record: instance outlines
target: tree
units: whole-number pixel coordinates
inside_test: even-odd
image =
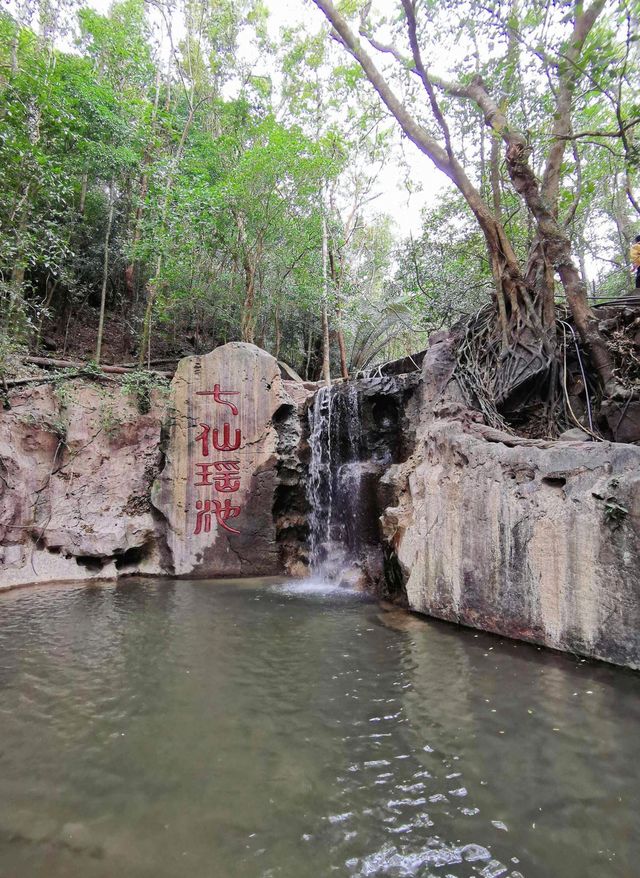
[[[447,35],[442,16],[452,17],[452,5],[438,9],[412,0],[402,0],[395,18],[383,22],[397,39],[404,39],[406,48],[378,38],[372,19],[372,2],[359,4],[359,23],[353,26],[330,0],[313,0],[332,25],[332,34],[356,60],[383,103],[395,118],[404,133],[458,189],[483,233],[493,278],[499,358],[504,367],[497,372],[494,390],[497,403],[504,403],[532,380],[547,377],[555,350],[555,298],[554,275],[557,271],[574,321],[608,392],[616,391],[612,359],[588,303],[586,285],[573,259],[570,237],[559,209],[562,184],[566,181],[565,154],[572,137],[579,86],[592,82],[595,51],[589,36],[605,7],[605,0],[593,0],[592,5],[540,3],[521,13],[516,0],[512,0],[506,15],[501,6],[484,11],[478,3],[457,2],[456,36],[479,44],[478,32],[482,29],[488,50],[474,72],[458,62],[453,79],[434,73],[423,60],[434,55],[434,43]],[[474,170],[462,157],[456,110],[460,103],[473,105],[494,139],[502,140],[504,161],[511,188],[521,201],[533,231],[526,260],[520,259],[503,221],[496,185],[488,199],[474,182]],[[526,133],[518,125],[519,103],[527,104],[527,98],[550,132],[544,155],[538,143],[536,155]],[[409,78],[417,83],[430,114],[424,115],[422,106],[413,102],[413,86],[407,86],[407,99],[400,98],[398,90]],[[542,94],[522,71],[539,71],[549,88]],[[365,41],[385,66],[383,70],[365,47]],[[499,66],[494,62],[498,46],[502,53]]]

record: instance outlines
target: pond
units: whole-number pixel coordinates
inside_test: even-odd
[[[632,878],[640,861],[638,750],[640,719],[639,677],[631,672],[541,650],[531,646],[382,609],[354,593],[310,583],[130,580],[112,584],[33,587],[0,595],[0,876],[171,878],[319,878],[323,876],[433,876],[463,878]]]

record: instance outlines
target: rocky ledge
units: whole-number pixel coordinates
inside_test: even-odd
[[[452,378],[453,364],[447,338],[430,348],[423,364],[421,389],[413,401],[417,440],[412,455],[389,469],[382,480],[397,499],[382,514],[383,540],[398,572],[396,588],[411,609],[428,615],[544,645],[640,668],[640,447],[610,442],[526,440],[486,427],[476,413],[467,409]]]

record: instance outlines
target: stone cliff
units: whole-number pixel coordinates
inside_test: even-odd
[[[185,576],[243,576],[282,573],[305,574],[308,562],[308,510],[305,491],[309,461],[307,405],[314,388],[283,379],[275,359],[252,345],[232,343],[203,356],[181,361],[169,393],[153,392],[146,413],[116,385],[80,379],[11,389],[0,415],[0,588],[53,580],[109,578],[127,574],[161,574]],[[467,409],[452,379],[453,363],[449,339],[440,338],[427,350],[420,375],[365,380],[351,385],[360,396],[362,473],[359,482],[364,507],[358,516],[363,554],[372,558],[369,581],[383,594],[427,615],[630,666],[640,668],[640,447],[606,442],[526,440],[486,427],[478,413]]]
[[[0,587],[47,581],[114,577],[126,572],[161,572],[156,534],[156,522],[150,502],[150,488],[161,464],[160,442],[164,403],[156,393],[146,414],[140,414],[135,400],[122,396],[120,389],[78,379],[55,386],[48,384],[16,389],[8,393],[7,406],[0,414]]]
[[[382,514],[383,539],[399,573],[397,585],[411,609],[431,616],[634,667],[640,667],[640,448],[632,445],[572,440],[549,442],[523,439],[486,427],[477,413],[466,408],[452,378],[453,362],[447,338],[429,348],[423,364],[421,386],[411,403],[416,431],[415,451],[403,462],[388,469],[382,481],[397,498]]]
[[[296,504],[302,467],[297,453],[301,420],[299,409],[310,392],[299,384],[282,379],[275,359],[252,345],[231,343],[207,355],[181,360],[169,394],[152,393],[146,414],[140,413],[135,397],[125,396],[118,385],[78,379],[12,389],[7,395],[5,408],[0,414],[0,588],[45,581],[110,578],[133,573],[208,576],[260,575],[281,572],[285,563],[299,571],[304,561],[304,524],[284,514],[284,507]]]

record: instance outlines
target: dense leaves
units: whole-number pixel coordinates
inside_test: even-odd
[[[0,16],[0,347],[15,342],[58,352],[148,363],[239,339],[259,343],[307,377],[320,377],[325,347],[325,365],[335,376],[420,349],[430,331],[452,324],[496,295],[497,273],[469,198],[450,188],[429,199],[420,225],[406,241],[376,204],[380,174],[398,155],[398,128],[367,83],[362,66],[330,39],[322,16],[285,26],[276,39],[267,25],[268,9],[260,0],[186,0],[177,6],[133,0],[116,1],[107,14],[74,3],[31,0]],[[569,37],[577,9],[565,3],[532,2],[485,5],[474,1],[372,4],[355,1],[341,5],[405,107],[426,135],[449,144],[489,213],[502,225],[523,277],[538,234],[532,214],[511,180],[499,137],[478,105],[447,86],[449,79],[468,89],[478,75],[514,130],[525,132],[533,174],[543,180],[555,142],[558,90],[563,81],[571,84],[570,124],[557,165],[557,188],[551,204],[569,237],[573,259],[592,296],[617,296],[629,288],[628,245],[640,219],[635,191],[639,157],[635,134],[640,108],[633,72],[637,64],[637,15],[630,3],[604,2],[577,61],[571,61]],[[445,128],[411,66],[406,9],[418,9],[417,35],[424,58],[434,58],[436,100]],[[551,294],[561,301],[564,290],[557,280]]]

